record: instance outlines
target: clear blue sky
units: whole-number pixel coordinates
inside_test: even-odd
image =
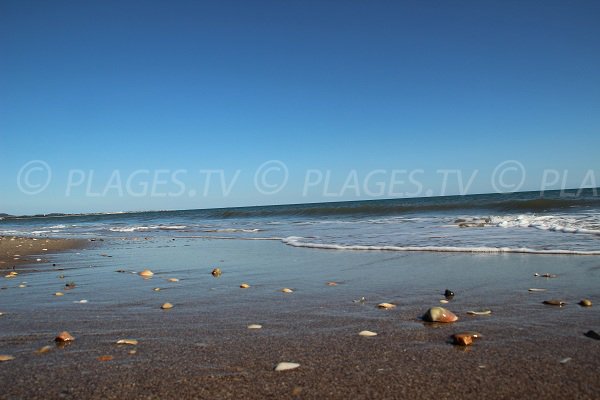
[[[388,181],[392,170],[422,170],[420,195],[441,194],[439,169],[461,169],[467,179],[473,170],[480,170],[468,192],[491,192],[490,178],[496,166],[507,159],[522,162],[528,174],[520,190],[539,189],[544,168],[560,171],[568,187],[578,187],[591,169],[598,184],[600,172],[600,1],[60,1],[2,0],[0,8],[0,212],[22,213],[175,209],[374,198],[361,191],[340,189],[353,169],[361,182],[373,168],[386,171],[378,176]],[[177,176],[184,188],[173,183],[159,184],[157,192],[185,193],[172,196],[130,195],[124,182],[137,170],[159,170],[186,170]],[[283,160],[289,171],[289,180],[280,192],[270,195],[260,194],[253,185],[256,168],[268,160]],[[31,160],[44,160],[52,169],[51,181],[40,194],[24,194],[16,182],[21,168]],[[227,183],[241,170],[230,194],[226,196],[212,183],[205,197],[201,169],[223,170]],[[337,196],[323,195],[323,184],[316,184],[303,194],[307,171],[311,169],[331,170],[330,191]],[[84,171],[83,184],[71,186],[67,196],[69,170]],[[41,171],[32,172],[26,182],[45,181]],[[449,180],[445,194],[458,193],[459,187]],[[119,182],[109,179],[116,169],[120,175],[123,194],[118,191]],[[265,180],[272,184],[278,177],[275,171]],[[406,192],[415,192],[415,186],[406,185]]]

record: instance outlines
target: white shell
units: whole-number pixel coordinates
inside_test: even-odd
[[[258,324],[251,324],[246,327],[249,329],[261,329],[262,327],[262,325]]]
[[[274,370],[277,371],[282,371],[294,369],[298,368],[301,365],[297,363],[287,362],[281,362],[279,363],[278,363]]]
[[[368,337],[377,336],[377,333],[375,332],[370,331],[366,330],[364,330],[358,333],[360,334],[358,335]]]

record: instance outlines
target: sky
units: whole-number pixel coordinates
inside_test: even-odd
[[[496,192],[600,186],[600,23],[600,1],[185,1],[62,1],[2,0],[0,8],[0,213],[19,214],[203,208]]]

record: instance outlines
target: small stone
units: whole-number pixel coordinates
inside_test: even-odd
[[[249,329],[261,329],[262,327],[262,325],[258,324],[251,324],[246,327]]]
[[[531,288],[527,290],[530,292],[544,292],[548,289],[540,288]]]
[[[446,304],[450,302],[449,301],[445,299],[441,299],[439,302],[442,304]]]
[[[585,336],[593,339],[600,340],[600,334],[592,330],[587,331],[589,332],[584,333]]]
[[[592,305],[592,301],[588,299],[583,299],[579,302],[579,306],[580,305],[584,307],[591,307]]]
[[[287,293],[293,293],[293,290],[288,288],[284,288],[280,290],[282,291],[280,292]]]
[[[377,305],[378,308],[385,309],[392,309],[396,307],[396,305],[391,303],[385,303],[385,302]]]
[[[128,354],[133,355],[137,353],[138,352],[134,349],[129,351],[128,350]]]
[[[58,296],[62,296],[65,294],[61,292],[57,292],[53,295]]]
[[[214,268],[211,273],[213,277],[220,277],[222,273],[220,269],[218,268]]]
[[[472,345],[473,341],[473,336],[463,333],[457,333],[452,335],[453,343],[457,345],[466,346]]]
[[[98,356],[98,361],[104,362],[113,360],[114,357],[111,355],[104,355],[99,357]]]
[[[274,370],[277,371],[282,371],[294,369],[298,368],[301,365],[297,363],[287,362],[281,362],[279,363],[278,363]]]
[[[454,322],[458,320],[458,318],[455,314],[448,310],[442,307],[431,307],[423,316],[423,320],[431,322],[440,322],[447,323]]]
[[[325,283],[329,286],[337,286],[338,284],[338,283],[332,281]]]
[[[162,289],[160,287],[157,287],[153,288],[153,291],[159,291]]]
[[[168,281],[171,282],[177,282],[180,280],[176,278],[169,278]]]
[[[49,352],[52,348],[51,346],[47,345],[46,345],[37,350],[36,353],[41,354],[43,354]]]
[[[24,284],[23,284],[19,284],[18,287],[20,288],[24,288],[28,286]]]
[[[560,364],[565,364],[571,361],[573,359],[570,357],[565,357],[567,358],[562,358],[564,359],[560,360]]]
[[[89,303],[88,302],[88,300],[84,299],[78,301],[74,301],[74,303],[83,304]]]
[[[448,298],[450,297],[454,297],[454,292],[448,289],[446,289],[444,293],[444,296]]]
[[[557,276],[556,274],[544,273],[546,274],[542,274],[541,276],[547,278],[556,278]]]
[[[240,286],[240,288],[245,289],[250,287],[250,285],[246,283],[242,283]]]
[[[0,362],[10,361],[15,359],[15,357],[10,355],[0,355]]]
[[[75,339],[69,332],[65,331],[63,331],[58,334],[55,339],[56,342],[69,342],[74,340]]]
[[[561,307],[567,304],[563,301],[558,299],[550,299],[552,300],[547,300],[543,301],[543,305],[544,304],[550,305],[557,306]]]
[[[139,273],[140,276],[145,277],[151,277],[155,274],[151,271],[152,270],[146,269]]]
[[[167,302],[168,303],[164,303],[161,307],[161,309],[169,309],[173,308],[173,305],[172,304]]]
[[[121,339],[117,340],[116,344],[123,345],[123,344],[128,345],[137,345],[138,343],[138,341],[134,339]]]
[[[377,336],[377,333],[375,332],[370,331],[366,330],[364,330],[358,333],[360,336],[369,337]]]

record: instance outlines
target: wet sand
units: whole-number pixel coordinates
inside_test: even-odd
[[[14,360],[0,363],[0,398],[309,398],[433,398],[437,399],[476,398],[595,398],[600,391],[599,370],[600,341],[582,335],[590,329],[600,331],[600,259],[596,257],[365,252],[343,252],[290,248],[278,242],[186,239],[118,240],[78,254],[71,252],[53,256],[26,276],[27,286],[19,289],[17,280],[4,281],[0,295],[0,354],[14,355]],[[446,306],[460,318],[453,324],[428,324],[419,319],[428,307],[439,305],[446,287],[457,293]],[[467,330],[479,331],[485,336],[468,348],[451,345],[450,334]],[[77,338],[65,347],[56,347],[52,339],[64,329]],[[280,361],[299,362],[300,368],[276,373],[273,368]],[[543,300],[560,297],[569,303],[563,307],[544,306]],[[468,316],[467,310],[489,307],[491,316]],[[137,338],[138,346],[117,346],[116,339]],[[148,267],[156,273],[152,279],[143,279],[135,273]],[[393,310],[380,310],[375,306],[382,301],[398,304]],[[596,303],[588,309],[576,304],[584,296]],[[378,336],[368,338],[357,336],[360,330],[376,331]],[[209,272],[216,266],[224,272],[220,278],[213,278]],[[558,274],[554,279],[535,277],[534,272]],[[47,354],[34,353],[45,344],[53,347]],[[167,300],[175,306],[168,311],[159,308]],[[546,288],[548,292],[528,293],[528,288]],[[252,323],[262,324],[262,330],[246,329]],[[76,288],[65,290],[65,282],[76,282]],[[282,287],[294,288],[294,293],[280,293]],[[98,361],[104,354],[114,357],[109,361]],[[243,281],[251,284],[249,289],[238,288]],[[64,291],[64,297],[52,296],[55,291]],[[327,286],[328,281],[338,282],[338,286]],[[365,303],[353,302],[364,296]]]
[[[15,267],[20,264],[47,261],[47,256],[52,253],[82,248],[89,243],[85,240],[75,239],[34,238],[28,237],[0,236],[0,269],[6,269]]]

